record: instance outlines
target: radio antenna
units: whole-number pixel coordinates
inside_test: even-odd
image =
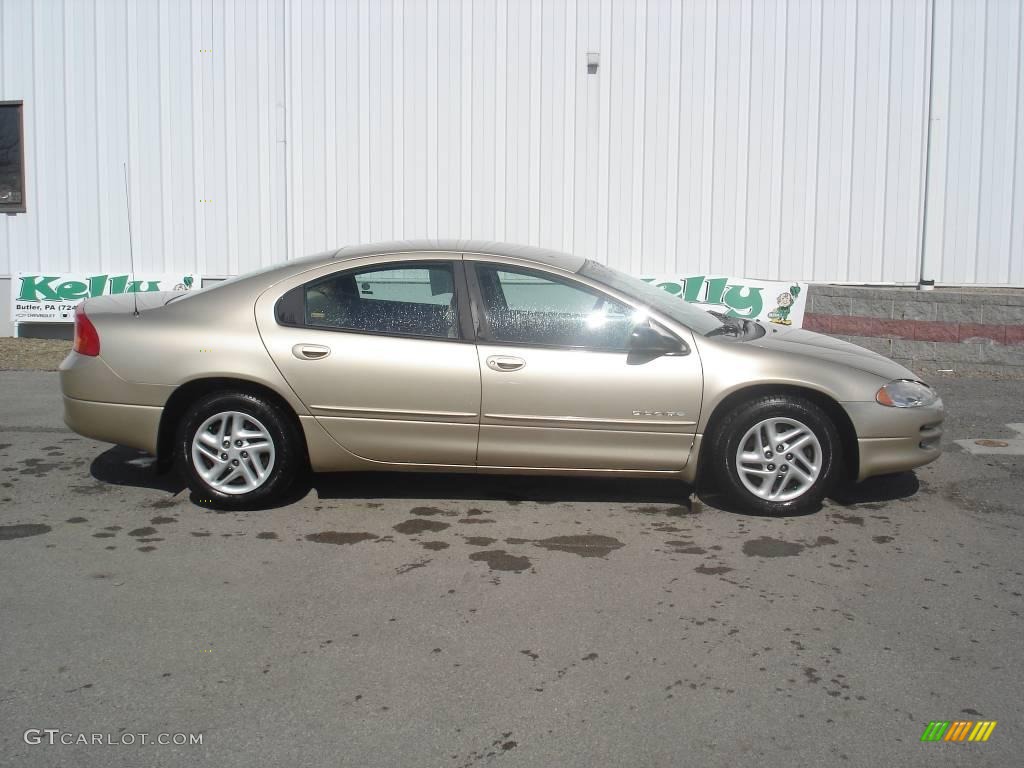
[[[129,242],[129,249],[131,273],[131,278],[129,282],[130,287],[133,285],[135,276],[131,216],[130,192],[126,161],[123,165],[126,200],[127,218]],[[139,316],[138,305],[138,287],[136,284],[133,292],[134,302],[134,307],[133,316]]]

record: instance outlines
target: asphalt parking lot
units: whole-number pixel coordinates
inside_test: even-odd
[[[658,482],[405,475],[323,475],[303,498],[286,507],[261,512],[219,513],[192,503],[175,476],[158,476],[139,453],[79,438],[61,424],[56,373],[4,372],[0,374],[0,747],[4,764],[34,766],[464,766],[1010,765],[1020,763],[1024,579],[1024,456],[970,456],[951,440],[1015,437],[1006,423],[1024,422],[1024,382],[945,378],[935,382],[950,411],[942,459],[918,472],[873,480],[805,518],[753,518],[688,500],[686,487]],[[29,745],[22,735],[31,728],[90,734],[202,733],[203,745]],[[989,742],[924,744],[918,739],[929,720],[998,720]]]

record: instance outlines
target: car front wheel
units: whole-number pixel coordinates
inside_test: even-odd
[[[219,392],[210,394],[199,401],[184,421],[179,432],[177,456],[195,498],[201,503],[221,508],[259,507],[273,502],[286,492],[297,472],[299,443],[295,427],[278,406],[269,400],[251,394]]]
[[[837,430],[828,415],[816,404],[803,398],[787,395],[771,395],[757,398],[736,408],[720,424],[712,452],[717,476],[728,497],[741,508],[757,513],[775,515],[806,513],[817,509],[837,477],[841,459],[841,446]]]

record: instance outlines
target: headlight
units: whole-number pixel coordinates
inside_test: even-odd
[[[876,401],[885,406],[905,408],[927,406],[935,403],[938,399],[937,393],[930,387],[922,382],[910,380],[895,380],[881,387],[876,394]]]

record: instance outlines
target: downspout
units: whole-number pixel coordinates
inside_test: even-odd
[[[929,208],[929,193],[931,176],[933,105],[933,89],[935,58],[935,0],[928,0],[926,8],[927,19],[926,32],[927,37],[926,46],[928,53],[926,61],[926,93],[925,108],[926,130],[923,164],[924,168],[923,183],[922,206],[920,221],[921,233],[918,257],[918,290],[934,290],[934,278],[926,278],[927,227]]]
[[[289,123],[291,90],[290,85],[290,43],[289,25],[291,10],[288,0],[282,0],[281,51],[283,59],[282,106],[281,132],[283,137],[280,141],[283,146],[284,198],[284,219],[283,223],[285,246],[285,260],[290,261],[294,256],[290,235],[292,212],[290,203],[292,195],[290,193],[292,182],[290,171]]]

